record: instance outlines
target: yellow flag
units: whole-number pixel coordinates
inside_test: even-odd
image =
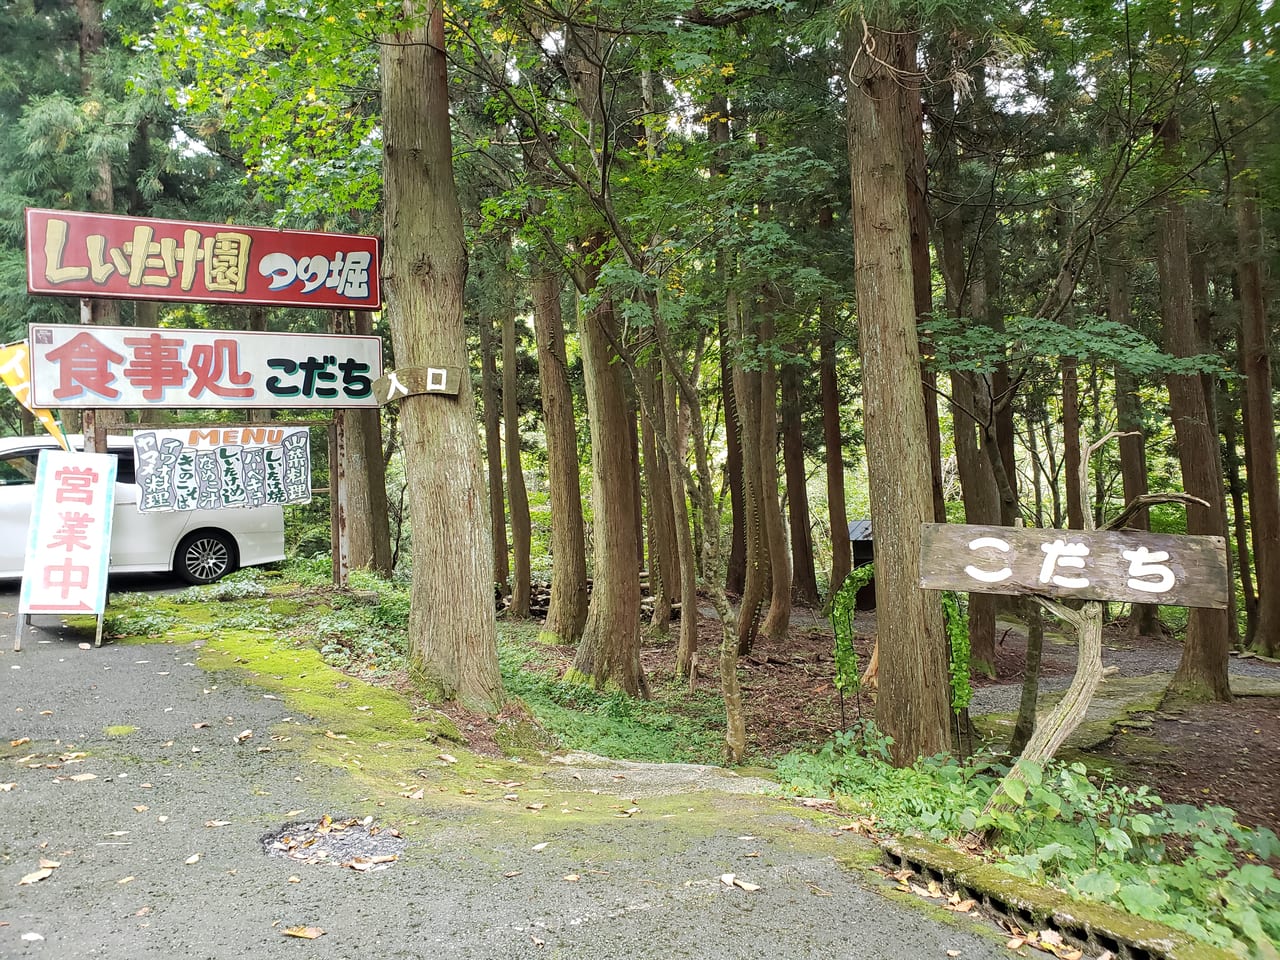
[[[33,414],[64,449],[69,449],[65,436],[55,416],[49,410],[33,408],[30,404],[30,396],[31,392],[29,350],[25,341],[20,341],[0,348],[0,377],[13,393],[19,403]]]

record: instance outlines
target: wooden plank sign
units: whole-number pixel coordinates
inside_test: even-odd
[[[456,396],[460,393],[463,368],[455,366],[435,367],[408,367],[390,371],[374,383],[373,391],[381,406],[415,395],[432,394]]]
[[[1229,587],[1225,540],[1219,537],[1162,535],[1141,531],[1090,531],[948,524],[923,524],[920,560],[920,586],[927,589],[1014,595],[1038,594],[1051,597],[1133,602],[1222,609],[1227,606]]]

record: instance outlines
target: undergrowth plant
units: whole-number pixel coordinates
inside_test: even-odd
[[[1026,778],[1010,795],[1014,806],[983,809],[1008,768],[990,756],[959,762],[947,755],[923,760],[903,769],[888,763],[891,740],[863,723],[861,729],[838,734],[815,754],[791,753],[778,764],[779,779],[793,793],[836,797],[842,807],[875,817],[886,831],[943,840],[994,829],[986,855],[1001,868],[1017,876],[1052,885],[1080,897],[1108,903],[1145,918],[1167,924],[1243,957],[1274,958],[1280,935],[1280,879],[1267,863],[1280,855],[1280,843],[1272,831],[1241,826],[1229,808],[1166,804],[1147,788],[1119,785],[1107,770],[1091,779],[1083,763],[1027,765]]]

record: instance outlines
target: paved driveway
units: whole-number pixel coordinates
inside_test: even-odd
[[[424,801],[364,796],[344,771],[313,762],[282,738],[298,720],[287,701],[196,666],[197,649],[159,644],[80,649],[81,637],[46,618],[18,655],[10,651],[16,591],[0,592],[0,712],[0,800],[0,957],[99,958],[146,960],[261,958],[678,958],[1006,958],[989,927],[966,916],[942,923],[913,903],[890,899],[874,877],[839,862],[867,853],[854,839],[778,800],[717,789],[719,779],[626,766],[614,772],[533,769],[516,787],[477,780],[473,796],[432,801],[429,780]],[[289,822],[325,814],[364,818],[402,830],[408,842],[401,860],[378,872],[302,864],[264,855],[263,838]],[[311,925],[327,931],[317,940],[286,938],[284,928]],[[57,863],[47,879],[20,885],[44,860]],[[759,888],[727,887],[719,878],[730,872]],[[237,743],[236,735],[251,728],[255,738]]]

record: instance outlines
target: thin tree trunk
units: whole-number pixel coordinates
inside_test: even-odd
[[[880,667],[876,716],[881,729],[893,739],[893,761],[902,765],[947,750],[951,736],[945,636],[939,604],[917,587],[920,526],[933,518],[928,432],[921,389],[905,178],[908,170],[902,117],[898,107],[898,84],[914,84],[916,35],[896,23],[870,29],[878,45],[874,55],[850,34],[850,85],[847,102],[860,345],[862,361],[866,441],[879,607],[894,614],[879,619]]]
[[[404,366],[467,365],[462,301],[467,264],[462,218],[453,177],[443,10],[438,0],[419,6],[409,0],[404,9],[415,25],[380,40],[383,120],[384,219],[386,316],[392,333],[397,362]],[[467,377],[456,400],[420,394],[402,399],[399,419],[409,483],[408,496],[414,534],[414,556],[409,625],[411,671],[428,696],[491,712],[501,705],[502,689],[497,660],[491,541],[475,426],[475,401]]]
[[[386,577],[391,575],[391,551],[384,463],[382,457],[380,413],[378,409],[362,408],[345,412],[348,433],[346,442],[347,522],[349,562],[352,569],[367,569]],[[368,335],[372,330],[371,314],[363,310],[352,316],[350,311],[337,311],[334,318],[336,331]]]
[[[761,449],[760,372],[746,369],[739,353],[748,323],[749,308],[730,290],[728,312],[734,329],[733,382],[736,404],[737,430],[741,441],[742,461],[743,520],[746,546],[746,575],[737,625],[739,655],[749,654],[756,632],[760,608],[766,592],[767,567],[769,562],[767,534],[764,527],[761,486],[763,453]]]
[[[793,570],[792,597],[797,604],[815,608],[820,602],[816,576],[802,426],[801,372],[798,365],[789,362],[781,372],[783,432],[783,454],[790,521],[789,527]]]
[[[531,519],[520,450],[516,324],[514,304],[504,303],[502,342],[503,346],[502,394],[506,486],[510,512],[513,555],[510,614],[515,618],[529,618],[531,594]]]
[[[763,362],[759,378],[760,390],[759,424],[760,468],[761,472],[760,499],[764,532],[767,541],[768,569],[771,578],[769,608],[759,630],[763,635],[774,640],[784,639],[789,627],[792,599],[792,566],[786,529],[780,501],[780,477],[778,467],[778,370],[771,358]],[[761,343],[770,344],[774,335],[774,320],[767,312],[760,326]]]
[[[666,454],[653,437],[654,426],[642,415],[642,429],[648,431],[649,436],[643,440],[646,465],[644,473],[647,489],[649,531],[650,587],[654,599],[652,625],[663,633],[667,633],[674,604],[679,600],[680,587],[674,509],[671,498],[671,476]],[[637,388],[644,390],[649,401],[649,409],[653,410],[657,429],[667,434],[671,428],[665,421],[665,406],[663,402],[663,387],[657,376],[660,360],[655,358],[638,371],[644,383]]]
[[[1084,529],[1083,504],[1083,492],[1080,488],[1081,476],[1080,418],[1078,372],[1078,365],[1075,357],[1061,357],[1063,447],[1064,451],[1063,465],[1068,528]]]
[[[696,560],[691,530],[683,467],[686,445],[684,424],[677,405],[678,388],[674,371],[665,360],[662,390],[665,425],[679,460],[668,469],[669,492],[674,516],[680,589],[680,626],[675,671],[677,677],[688,676],[696,667],[699,616],[697,591]]]
[[[999,524],[999,501],[990,463],[980,450],[976,427],[971,414],[976,402],[970,373],[954,370],[951,376],[954,402],[952,409],[954,443],[967,524]],[[969,632],[972,670],[991,678],[996,676],[995,634],[998,599],[994,594],[970,593],[969,598]]]
[[[498,384],[499,380],[491,318],[485,315],[478,318],[481,359],[481,383],[490,512],[493,568],[492,580],[503,596],[508,596],[511,589],[509,547],[507,533],[500,422],[501,413]]]
[[[1117,366],[1114,370],[1117,419],[1123,498],[1126,504],[1149,493],[1148,474],[1145,450],[1146,439],[1141,406],[1137,394],[1138,387],[1135,378],[1124,368]],[[1123,263],[1113,260],[1106,266],[1106,280],[1108,295],[1108,317],[1112,322],[1132,326],[1128,277]],[[1131,637],[1164,635],[1164,628],[1159,619],[1159,605],[1135,603],[1130,608],[1128,630]],[[1135,514],[1128,524],[1139,531],[1149,529],[1148,511],[1144,509]]]
[[[739,424],[739,413],[733,368],[731,358],[735,336],[728,330],[733,319],[720,323],[720,365],[725,431],[725,477],[729,489],[731,517],[730,550],[726,566],[725,591],[741,598],[745,593],[747,574],[746,515],[743,456]]]
[[[552,572],[551,595],[543,630],[544,637],[558,643],[578,644],[585,624],[588,602],[583,515],[579,478],[576,424],[566,358],[565,335],[561,307],[561,281],[545,261],[540,261],[538,273],[533,280],[533,310],[539,362],[539,377],[547,451],[548,483],[550,494]]]
[[[828,515],[831,532],[832,564],[829,585],[829,594],[834,595],[852,568],[852,553],[846,503],[844,462],[840,418],[840,402],[837,372],[836,338],[830,315],[830,305],[825,299],[820,307],[820,388],[822,405],[827,489]]]

